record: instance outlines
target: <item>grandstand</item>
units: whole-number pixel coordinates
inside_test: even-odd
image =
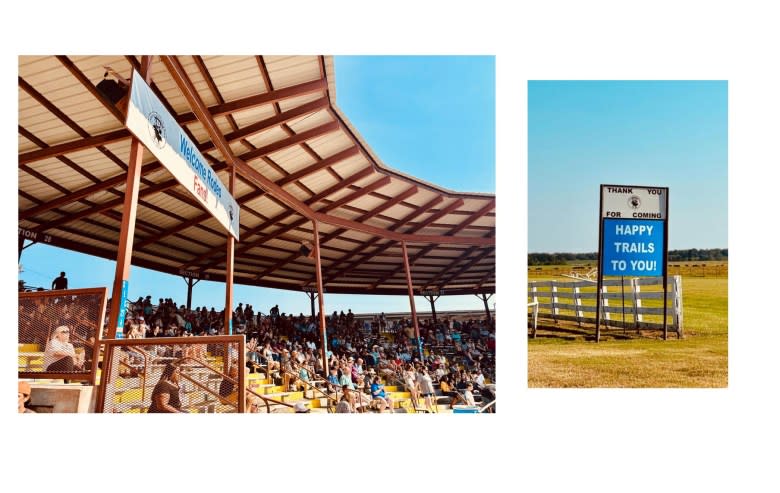
[[[375,345],[383,350],[382,358],[366,368],[378,372],[396,411],[419,411],[402,379],[403,362],[435,370],[441,365],[463,384],[475,378],[474,370],[492,372],[496,321],[486,301],[495,291],[495,197],[490,194],[454,192],[396,171],[383,163],[337,106],[333,58],[328,56],[25,56],[19,57],[19,257],[28,244],[39,242],[117,261],[114,285],[88,290],[20,292],[19,335],[19,378],[33,380],[33,406],[60,413],[69,393],[78,393],[70,410],[105,412],[143,412],[150,408],[157,385],[171,377],[181,392],[180,407],[192,412],[293,412],[295,408],[334,412],[344,393],[324,381],[335,364],[340,372]],[[160,316],[160,333],[150,326],[139,330],[141,316],[122,294],[131,264],[186,278],[189,287],[187,306],[153,306],[153,314]],[[233,307],[234,283],[306,292],[312,299],[312,315],[306,320],[286,321],[270,314],[250,321]],[[409,295],[409,314],[370,315],[356,316],[351,322],[327,319],[326,293]],[[191,291],[199,280],[225,282],[225,310],[203,315],[190,307]],[[484,313],[443,314],[433,311],[436,297],[472,293],[484,299]],[[133,121],[138,90],[160,105],[140,131]],[[414,294],[428,296],[434,321],[423,321],[414,304]],[[49,364],[57,344],[73,352],[68,365],[54,368]],[[312,358],[295,365],[282,355],[308,343]],[[279,359],[259,357],[247,366],[255,344],[270,343]],[[182,180],[180,166],[187,161],[196,180]],[[177,159],[159,151],[168,145],[178,148]],[[371,410],[357,398],[352,410]],[[348,341],[356,347],[339,347],[333,341]],[[130,332],[142,330],[142,336],[130,338]],[[177,367],[173,378],[165,364]]]

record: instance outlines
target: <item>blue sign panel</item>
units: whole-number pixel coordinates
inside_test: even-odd
[[[664,238],[664,220],[604,219],[603,227],[602,264],[601,269],[603,275],[620,276],[663,276]]]
[[[128,284],[128,280],[123,280],[120,298],[120,307],[117,321],[116,334],[116,338],[119,339],[123,338],[123,330],[124,326],[127,307]]]

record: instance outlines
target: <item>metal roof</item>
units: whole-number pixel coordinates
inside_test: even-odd
[[[151,66],[151,86],[226,184],[233,161],[237,163],[234,196],[240,205],[240,241],[235,245],[234,283],[297,290],[315,285],[314,260],[300,254],[301,242],[313,242],[313,219],[319,223],[324,288],[331,293],[407,294],[401,242],[406,241],[415,289],[452,294],[495,292],[495,195],[453,192],[402,173],[383,164],[336,105],[333,60],[327,56],[154,56]],[[116,107],[95,88],[108,66],[129,80],[132,69],[140,68],[141,56],[19,56],[19,146],[18,195],[20,236],[108,259],[116,260],[131,139],[120,104]],[[219,281],[224,280],[227,233],[148,151],[144,152],[132,264],[160,271]],[[187,87],[209,115],[204,122],[187,97]]]

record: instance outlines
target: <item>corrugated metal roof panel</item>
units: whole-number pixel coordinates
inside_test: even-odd
[[[492,196],[451,192],[384,167],[336,106],[288,121],[288,126],[296,135],[336,119],[343,123],[342,128],[252,160],[249,164],[269,179],[280,183],[291,174],[307,170],[321,160],[357,145],[361,153],[283,185],[283,189],[304,203],[328,189],[330,193],[311,205],[314,210],[329,210],[332,216],[354,220],[417,187],[418,193],[362,222],[382,229],[423,234],[447,234],[466,221],[472,222],[456,233],[462,237],[488,236],[495,228],[495,213],[470,219]],[[30,220],[20,220],[20,225],[52,224],[51,234],[83,244],[115,252],[125,183],[123,167],[113,161],[129,161],[130,138],[104,145],[113,157],[94,149],[71,151],[65,156],[99,180],[111,179],[112,186],[85,197],[93,206],[78,201],[66,202],[55,209],[47,209],[46,202],[62,198],[63,193],[30,174],[39,172],[57,184],[75,192],[92,187],[92,180],[53,157],[18,168],[19,189],[36,200],[18,197],[20,212],[36,209]],[[181,265],[223,277],[225,230],[192,199],[185,186],[173,185],[149,195],[150,184],[176,183],[165,168],[152,172],[144,165],[136,230],[139,249],[133,257],[169,271]],[[313,262],[296,253],[300,242],[312,240],[311,222],[264,195],[242,204],[242,241],[237,244],[236,282],[259,282],[295,287],[313,281]],[[178,57],[205,105],[212,106],[319,79],[321,75],[320,57],[202,57],[223,99],[213,93],[192,56]],[[404,293],[406,288],[398,242],[325,222],[320,223],[324,275],[360,262],[352,271],[330,280],[326,289],[352,288],[361,292],[375,283]],[[92,136],[124,128],[115,116],[55,57],[21,57],[20,76]],[[495,263],[495,247],[435,246],[408,243],[411,257],[426,254],[412,263],[417,283],[437,279],[437,269],[444,270],[445,290],[453,285],[491,285],[490,269]],[[34,138],[41,138],[46,145],[77,142],[82,138],[20,88],[19,95],[19,124],[32,136],[19,135],[19,153],[40,149]],[[232,113],[240,129],[275,115],[324,96],[325,90],[278,102],[278,112],[273,104]],[[131,65],[124,56],[73,56],[68,59],[93,83],[100,80],[106,64],[129,77]],[[191,108],[163,64],[156,57],[152,66],[152,79],[176,113],[189,113]],[[290,131],[278,126],[247,139],[253,144],[231,143],[231,150],[237,155],[289,139]],[[421,227],[430,217],[461,197],[465,204],[426,227]],[[430,209],[414,216],[410,225],[397,222],[438,195],[445,198]],[[233,194],[238,197],[256,193],[256,185],[238,179]],[[214,118],[220,133],[227,134],[235,129],[225,114]],[[209,136],[200,122],[189,125],[196,141],[208,142]],[[335,95],[332,60],[324,59],[331,99]],[[360,191],[389,175],[391,182],[368,194]],[[373,163],[379,164],[372,173],[346,186],[350,177],[369,170]],[[110,212],[83,215],[104,204],[113,204]],[[261,66],[265,62],[273,87],[265,87]],[[205,153],[219,163],[225,159],[215,148]],[[185,228],[181,227],[193,218],[205,218],[201,223]],[[343,198],[358,196],[337,207],[326,207]],[[145,149],[143,160],[147,165],[156,159]],[[217,173],[224,185],[229,179],[227,169]]]
[[[277,90],[282,88],[291,86],[302,83],[320,79],[321,74],[318,56],[266,56],[264,58],[269,74],[273,88]]]

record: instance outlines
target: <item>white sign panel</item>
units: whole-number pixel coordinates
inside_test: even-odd
[[[666,204],[668,188],[627,186],[619,185],[601,185],[602,197],[602,206],[601,210],[602,218],[639,219],[652,219],[665,220],[667,215]]]
[[[239,206],[221,182],[218,176],[172,116],[137,72],[133,71],[131,92],[127,115],[126,126],[154,155],[172,174],[223,226],[235,239],[239,240]]]

